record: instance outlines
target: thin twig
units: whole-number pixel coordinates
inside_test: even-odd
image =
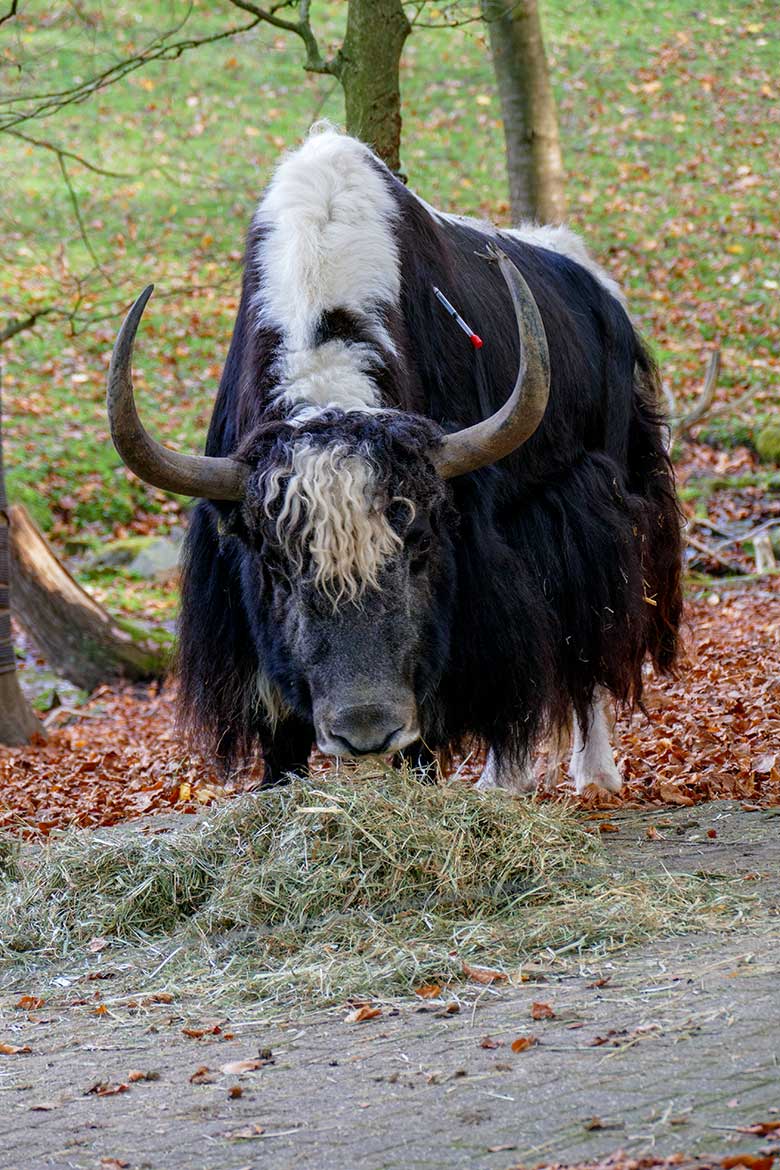
[[[730,573],[741,575],[745,572],[740,566],[734,565],[705,544],[688,533],[685,542],[708,559],[714,561],[727,569]]]
[[[68,158],[94,173],[105,177],[126,179],[137,177],[131,172],[117,172],[102,168],[90,162],[82,156],[48,141],[35,138],[16,130],[8,129],[6,133],[27,143],[53,152],[59,157]]]
[[[306,49],[306,59],[303,66],[306,71],[328,74],[339,76],[341,72],[341,62],[339,56],[328,60],[323,58],[315,35],[311,25],[309,14],[311,0],[300,0],[299,9],[299,19],[290,21],[275,14],[283,8],[289,7],[289,0],[284,0],[268,8],[264,8],[247,0],[230,0],[233,5],[256,16],[256,18],[284,31],[293,33],[301,39]]]
[[[751,542],[756,537],[780,525],[780,519],[775,518],[767,521],[756,527],[742,534],[732,536],[718,543],[715,547],[715,552],[720,552],[725,548],[733,544],[739,544]]]
[[[676,429],[678,437],[682,435],[706,415],[712,404],[720,370],[721,360],[720,350],[716,349],[711,353],[705,378],[704,386],[696,403],[683,417],[678,423]]]
[[[39,95],[25,95],[7,98],[0,102],[0,109],[23,101],[39,103],[17,114],[7,113],[4,120],[0,115],[0,131],[6,131],[26,121],[49,116],[65,106],[80,103],[152,61],[177,59],[190,50],[248,32],[257,26],[262,18],[258,16],[247,24],[232,27],[221,32],[198,38],[194,37],[168,44],[165,38],[183,26],[184,21],[175,29],[155,38],[144,50],[110,67],[101,73],[68,89]]]
[[[17,14],[18,6],[18,0],[12,0],[10,7],[8,12],[0,18],[0,26],[9,20],[10,20]]]
[[[77,196],[69,176],[64,158],[61,152],[57,152],[58,163],[66,186],[82,240],[94,264],[107,279],[108,275],[101,265],[86,231]]]
[[[20,333],[32,329],[40,318],[47,316],[53,313],[61,311],[55,306],[48,306],[48,307],[38,310],[24,318],[13,319],[0,330],[0,346],[4,343]]]

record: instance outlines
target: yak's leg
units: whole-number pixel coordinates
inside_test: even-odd
[[[565,725],[553,729],[547,741],[547,759],[542,784],[544,790],[554,790],[560,778],[560,766],[571,748],[572,736],[571,718]]]
[[[313,726],[289,714],[285,719],[279,722],[263,752],[265,767],[262,788],[287,782],[289,775],[305,775],[308,770],[308,760],[315,738]]]
[[[608,698],[606,691],[600,688],[595,692],[589,713],[587,727],[582,726],[579,719],[575,716],[574,723],[573,750],[569,770],[570,777],[574,780],[577,793],[581,793],[588,785],[592,784],[606,791],[616,793],[622,789],[622,780],[615,762],[611,741],[611,734],[614,726],[608,718],[606,709]]]
[[[530,754],[521,766],[505,763],[499,764],[492,749],[490,749],[487,756],[486,763],[476,787],[480,791],[486,791],[496,789],[501,789],[518,794],[527,794],[536,790],[536,782],[532,760]]]

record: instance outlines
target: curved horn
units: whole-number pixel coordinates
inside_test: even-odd
[[[155,286],[149,285],[136,300],[120,328],[113,350],[107,382],[107,407],[113,442],[122,460],[139,478],[160,489],[205,499],[238,501],[243,499],[247,470],[243,465],[229,458],[184,455],[168,449],[150,437],[140,421],[135,406],[132,379],[132,358],[134,341],[140,319]]]
[[[493,463],[520,447],[537,429],[544,415],[549,396],[550,380],[549,354],[545,331],[537,305],[524,279],[514,264],[503,251],[491,247],[491,253],[497,260],[512,297],[520,338],[520,365],[514,389],[505,404],[493,415],[469,427],[445,436],[442,446],[433,454],[434,462],[440,474],[445,478],[461,475]]]

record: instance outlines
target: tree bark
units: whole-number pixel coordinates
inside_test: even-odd
[[[7,746],[18,746],[29,742],[36,733],[43,734],[43,728],[27,702],[20,688],[16,671],[16,663],[11,633],[9,597],[9,535],[7,514],[4,499],[0,508],[0,744]],[[3,472],[0,468],[0,482]],[[0,486],[0,495],[4,494]]]
[[[491,52],[503,116],[511,211],[514,222],[530,218],[545,222],[561,221],[565,214],[564,178],[555,101],[550,79],[537,0],[482,0],[482,15],[487,25]]]
[[[10,509],[12,595],[14,615],[55,671],[76,685],[90,691],[100,684],[121,681],[137,681],[163,677],[168,664],[170,646],[148,630],[124,619],[114,618],[80,587],[54,553],[24,508],[17,505]]]
[[[345,39],[339,55],[337,72],[344,91],[347,131],[372,147],[393,172],[400,173],[401,105],[399,74],[401,53],[411,28],[400,0],[349,0]]]
[[[11,628],[10,607],[9,523],[4,474],[2,432],[2,404],[0,400],[0,745],[17,746],[28,742],[36,734],[43,734],[42,726],[25,699],[18,682]]]

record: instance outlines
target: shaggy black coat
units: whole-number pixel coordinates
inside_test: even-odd
[[[470,221],[436,221],[402,185],[385,172],[400,209],[398,239],[402,265],[401,309],[385,319],[400,356],[387,354],[376,376],[385,403],[433,421],[445,432],[470,425],[500,407],[513,385],[520,353],[511,302],[497,266],[484,256],[489,238],[498,243],[522,272],[536,300],[547,333],[551,364],[551,395],[543,423],[525,446],[498,464],[450,481],[446,563],[456,579],[435,619],[439,623],[435,693],[423,713],[427,746],[447,751],[476,736],[503,756],[520,759],[544,730],[567,721],[572,707],[584,721],[596,685],[604,685],[621,704],[641,701],[643,662],[648,656],[661,672],[674,667],[681,613],[681,537],[672,471],[664,444],[657,371],[621,304],[583,267],[569,258],[503,234],[490,236]],[[248,614],[257,608],[258,575],[250,573],[245,546],[232,536],[237,509],[201,501],[191,524],[183,586],[179,663],[184,719],[214,753],[231,762],[259,746],[282,767],[304,764],[312,728],[296,716],[279,726],[275,741],[256,704],[257,636]],[[254,325],[250,303],[258,279],[256,265],[246,264],[241,303],[208,437],[206,454],[272,458],[267,429],[283,442],[284,423],[272,401],[277,335]],[[383,415],[384,439],[375,431],[378,459],[388,479],[417,442]],[[444,313],[431,291],[439,286],[484,340],[484,349],[475,352]],[[360,323],[343,311],[324,314],[318,337],[362,340]],[[247,245],[250,257],[258,246],[254,228]],[[262,652],[274,654],[273,636]]]

